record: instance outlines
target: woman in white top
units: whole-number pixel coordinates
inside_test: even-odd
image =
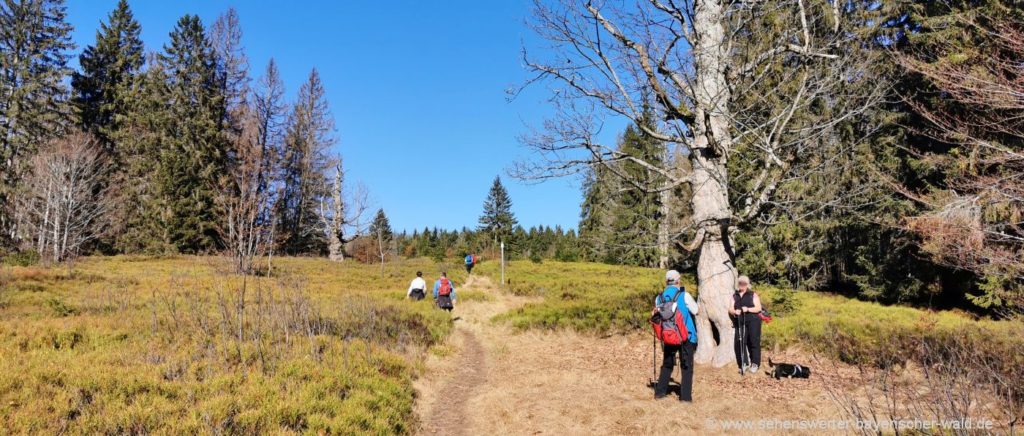
[[[416,272],[417,277],[412,280],[410,284],[409,288],[407,292],[407,297],[417,301],[422,300],[425,296],[426,283],[422,276],[422,272],[418,271]]]

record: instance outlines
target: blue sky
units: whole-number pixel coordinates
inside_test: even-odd
[[[148,50],[160,50],[179,16],[188,13],[198,14],[207,26],[229,6],[237,9],[244,33],[243,40],[255,78],[272,56],[277,62],[291,97],[314,67],[318,69],[326,87],[340,142],[336,150],[344,157],[349,181],[361,181],[368,189],[375,206],[384,208],[395,229],[475,227],[493,177],[500,174],[513,200],[513,211],[524,226],[544,224],[576,228],[581,196],[577,179],[563,179],[528,185],[505,176],[505,170],[515,161],[530,156],[517,139],[551,113],[546,87],[534,85],[512,102],[507,102],[506,89],[522,84],[528,75],[522,64],[520,51],[524,44],[533,52],[544,46],[525,24],[532,2],[466,0],[431,2],[319,1],[289,2],[200,0],[130,1]],[[93,43],[98,26],[118,0],[69,0],[68,15],[79,50]]]

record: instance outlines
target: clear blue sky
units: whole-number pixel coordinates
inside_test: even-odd
[[[537,185],[524,184],[505,176],[505,170],[515,161],[530,154],[516,139],[551,113],[546,87],[536,85],[509,104],[504,90],[522,84],[528,74],[522,65],[520,50],[524,43],[532,52],[544,46],[525,24],[532,2],[463,0],[453,1],[313,1],[291,2],[199,0],[153,1],[130,1],[148,51],[160,51],[177,19],[186,12],[199,15],[207,26],[230,5],[238,10],[244,34],[243,41],[255,77],[260,74],[272,56],[278,64],[291,97],[314,66],[324,81],[340,141],[337,150],[344,157],[349,181],[359,181],[367,186],[375,206],[384,208],[395,229],[475,227],[493,177],[500,173],[513,201],[513,211],[525,227],[542,224],[576,228],[581,196],[577,179],[561,179]],[[116,0],[69,0],[68,15],[79,51],[93,42],[98,25],[116,5]]]

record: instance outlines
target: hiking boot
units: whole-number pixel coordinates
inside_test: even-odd
[[[743,365],[741,369],[739,370],[739,374],[742,375],[749,370],[749,365]]]
[[[750,366],[749,371],[750,374],[754,374],[758,371],[759,365],[755,364],[754,364]]]

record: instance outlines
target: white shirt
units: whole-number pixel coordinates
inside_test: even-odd
[[[415,289],[419,289],[425,292],[426,290],[426,283],[424,279],[420,277],[417,277],[411,281],[409,288],[407,292],[407,296],[411,296],[412,291]]]
[[[694,315],[697,315],[699,310],[697,302],[693,298],[688,292],[689,291],[684,291],[684,302],[689,311]]]

